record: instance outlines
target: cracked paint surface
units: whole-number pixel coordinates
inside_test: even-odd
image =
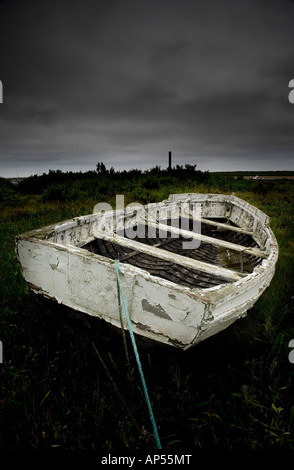
[[[170,320],[172,320],[171,318],[162,307],[160,304],[151,305],[146,299],[143,299],[142,302],[142,309],[145,311],[152,313],[157,316],[163,318]]]

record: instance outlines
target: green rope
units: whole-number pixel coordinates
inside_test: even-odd
[[[117,259],[115,262],[115,266],[118,284],[127,321],[134,351],[141,379],[145,396],[151,420],[158,449],[162,449],[159,437],[155,420],[153,413],[151,404],[142,368],[138,352],[134,335],[132,328],[127,306],[125,300],[122,286],[120,281],[119,270],[119,262]]]
[[[125,332],[123,323],[122,314],[122,309],[120,291],[119,280],[117,276],[117,288],[118,302],[119,314],[121,327],[123,342],[125,354],[126,359],[128,367],[130,368],[130,362],[129,358],[127,345]]]

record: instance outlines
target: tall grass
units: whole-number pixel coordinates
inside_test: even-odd
[[[155,448],[155,441],[134,356],[130,354],[130,368],[126,363],[121,335],[102,321],[75,315],[68,309],[32,294],[21,276],[15,257],[14,237],[19,233],[85,213],[91,213],[96,202],[108,200],[115,207],[115,193],[125,194],[125,201],[151,202],[164,199],[172,192],[234,192],[266,212],[271,218],[271,225],[279,242],[280,254],[275,276],[270,286],[244,319],[238,321],[228,329],[184,353],[172,349],[138,343],[138,348],[162,444],[165,449],[245,449],[294,448],[294,366],[288,359],[290,339],[294,338],[293,259],[293,226],[294,186],[289,182],[266,182],[266,189],[225,175],[213,175],[202,182],[194,173],[177,178],[176,173],[169,175],[158,172],[115,181],[106,196],[101,193],[102,183],[83,186],[77,177],[71,180],[77,191],[75,198],[66,185],[71,182],[53,180],[38,194],[9,187],[4,190],[0,211],[1,270],[0,275],[0,339],[3,344],[4,362],[0,366],[0,449],[34,448],[45,449],[59,447],[69,449]],[[48,197],[50,186],[64,190],[62,197]],[[98,350],[106,369],[95,352],[92,342]]]

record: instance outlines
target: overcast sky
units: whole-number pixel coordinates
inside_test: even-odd
[[[213,171],[238,170],[294,170],[294,105],[289,102],[289,81],[294,78],[294,0],[29,0],[0,0],[0,79],[3,85],[3,101],[0,105],[0,176],[24,176],[54,169],[80,171],[93,170],[100,161],[117,169],[150,168],[156,165],[167,168],[168,152],[172,150],[173,164],[197,164],[197,169]]]

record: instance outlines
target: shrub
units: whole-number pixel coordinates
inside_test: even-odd
[[[254,183],[252,186],[251,190],[256,194],[266,195],[268,192],[270,188],[266,183],[262,182],[254,182]]]
[[[53,185],[48,188],[45,191],[42,197],[42,201],[45,202],[53,202],[60,201],[64,202],[67,198],[65,189],[63,187],[55,185]]]
[[[8,180],[0,177],[0,200],[1,202],[6,200],[10,198],[14,195],[14,188],[12,183]]]

